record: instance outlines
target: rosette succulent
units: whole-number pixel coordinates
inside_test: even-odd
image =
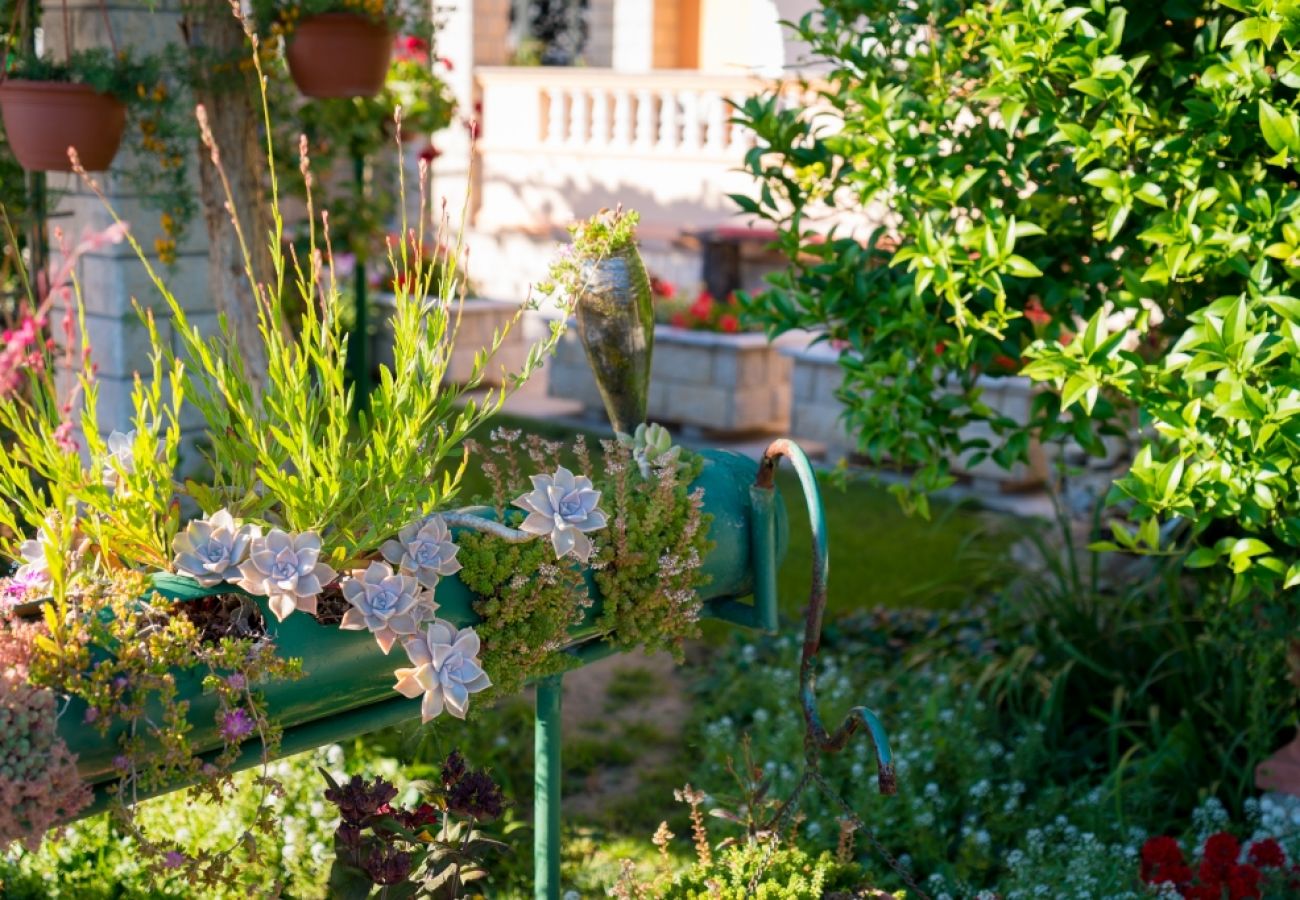
[[[435,587],[440,577],[453,574],[461,569],[461,564],[455,558],[459,548],[452,540],[449,528],[441,516],[433,515],[424,521],[411,524],[401,530],[397,539],[385,542],[381,548],[381,553],[388,562],[397,567],[402,573],[415,576],[423,587],[431,589]]]
[[[134,445],[136,434],[135,429],[125,433],[113,430],[107,439],[107,449],[109,455],[104,464],[102,472],[103,485],[110,488],[116,486],[120,474],[134,474]]]
[[[385,562],[374,561],[364,570],[356,570],[342,582],[343,596],[353,606],[344,615],[339,627],[348,630],[371,630],[382,650],[386,655],[398,637],[415,637],[423,618],[421,606],[426,599],[415,577],[394,572]]]
[[[423,633],[405,642],[404,647],[414,667],[397,669],[395,691],[409,698],[422,697],[421,716],[425,723],[439,716],[445,709],[457,718],[465,719],[470,695],[491,686],[491,681],[477,660],[480,647],[479,638],[472,628],[460,630],[445,620],[435,619]]]
[[[321,542],[319,536],[311,532],[291,535],[279,529],[273,529],[267,535],[252,542],[248,559],[239,566],[240,578],[235,583],[251,593],[266,596],[271,610],[281,622],[296,609],[312,614],[316,612],[317,596],[336,574],[329,566],[319,561]]]
[[[513,504],[529,512],[520,529],[525,532],[543,536],[549,535],[557,557],[562,558],[571,553],[584,563],[590,558],[594,546],[586,534],[606,527],[606,515],[596,507],[602,494],[593,487],[591,480],[584,476],[577,476],[561,465],[553,475],[531,475],[534,490],[516,499]]]
[[[34,591],[41,591],[48,588],[51,580],[47,561],[45,556],[46,532],[41,528],[35,538],[23,542],[19,549],[23,562],[14,573],[11,584],[25,595]]]
[[[253,524],[241,524],[224,508],[206,518],[191,521],[184,532],[176,536],[173,542],[174,557],[173,564],[179,573],[189,576],[205,587],[211,587],[223,582],[234,582],[241,577],[240,563],[245,562],[252,544],[262,537],[261,527]]]
[[[642,423],[638,425],[633,435],[628,435],[620,432],[616,435],[619,443],[631,449],[633,457],[643,478],[649,478],[654,468],[662,468],[674,463],[680,454],[680,447],[673,446],[670,432],[663,425]]]

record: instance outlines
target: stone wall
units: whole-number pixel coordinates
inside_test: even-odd
[[[84,298],[87,330],[99,381],[98,418],[104,432],[129,427],[132,387],[136,376],[149,377],[148,337],[133,302],[153,313],[163,339],[174,340],[166,304],[130,248],[124,243],[95,250],[80,257],[75,270]],[[136,163],[124,149],[109,172],[94,174],[113,205],[147,253],[191,319],[203,329],[215,331],[218,319],[207,290],[206,232],[200,215],[190,222],[173,266],[161,266],[153,252],[154,239],[161,235],[158,211],[150,208],[125,183],[120,174]],[[142,0],[111,4],[107,9],[93,0],[67,0],[72,48],[130,47],[138,53],[155,52],[180,37],[178,7],[173,1],[149,6]],[[106,229],[113,221],[102,202],[73,174],[51,173],[47,180],[50,193],[49,237],[53,267],[64,259],[59,247],[75,245],[85,233]],[[46,52],[58,59],[66,46],[61,3],[45,2],[43,22]],[[184,417],[189,439],[200,433],[200,423],[191,412]],[[197,159],[192,152],[187,163],[197,193]],[[63,371],[60,380],[70,386],[76,373]]]

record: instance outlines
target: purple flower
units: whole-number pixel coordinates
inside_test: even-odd
[[[227,711],[222,717],[222,723],[219,730],[223,738],[230,743],[238,742],[251,733],[255,727],[255,722],[242,707]]]
[[[227,686],[232,690],[239,691],[243,690],[247,684],[245,676],[241,673],[235,673],[226,677],[225,681]]]
[[[165,854],[162,864],[165,869],[175,869],[179,868],[185,864],[187,860],[187,856],[179,851],[172,850]]]
[[[113,758],[113,766],[120,772],[127,772],[131,767],[131,762],[128,756],[124,755],[118,755]]]

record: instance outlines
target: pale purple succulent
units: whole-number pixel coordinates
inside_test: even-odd
[[[434,719],[445,710],[458,718],[465,718],[471,694],[492,686],[477,658],[480,648],[479,638],[472,628],[459,630],[447,620],[435,619],[422,634],[404,642],[404,647],[414,667],[396,670],[396,691],[409,698],[422,697],[421,715],[424,723]]]
[[[211,587],[223,582],[234,582],[240,577],[239,565],[245,561],[253,542],[263,537],[260,527],[252,524],[240,524],[225,508],[204,519],[197,519],[190,522],[185,532],[177,535],[172,543],[175,554],[173,564],[179,573],[189,576],[205,587]]]
[[[422,586],[430,589],[436,586],[440,576],[450,575],[460,570],[462,566],[455,558],[459,548],[452,540],[449,528],[441,516],[434,515],[421,522],[412,523],[401,530],[397,539],[385,542],[381,549],[384,558],[405,574],[414,575]]]
[[[291,535],[279,529],[274,529],[264,537],[252,541],[248,559],[239,566],[240,577],[235,583],[252,594],[266,596],[272,612],[281,622],[296,609],[311,614],[316,612],[317,596],[336,574],[329,566],[319,561],[321,542],[319,536],[311,532]]]
[[[41,528],[35,538],[24,541],[19,548],[19,553],[23,561],[4,586],[4,593],[18,601],[43,594],[50,586],[51,579],[45,553],[47,538],[45,530]]]
[[[585,533],[606,527],[606,515],[596,507],[602,493],[594,489],[591,480],[584,476],[577,476],[561,465],[554,475],[531,475],[534,490],[516,499],[514,505],[526,510],[530,513],[519,528],[524,532],[540,535],[549,535],[557,557],[562,558],[571,553],[584,563],[589,560],[594,547]]]
[[[344,614],[340,627],[347,630],[372,630],[382,651],[387,654],[398,637],[415,637],[423,617],[420,607],[425,598],[415,577],[394,572],[390,566],[380,561],[374,561],[364,571],[356,570],[342,581],[342,589],[345,599],[353,606]]]
[[[108,458],[103,465],[102,478],[104,486],[111,488],[117,484],[120,472],[128,475],[134,473],[134,446],[136,432],[134,429],[128,432],[112,431],[107,439]]]

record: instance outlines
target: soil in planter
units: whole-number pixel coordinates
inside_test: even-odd
[[[317,610],[314,617],[319,624],[327,626],[335,626],[341,623],[345,613],[350,607],[340,588],[336,587],[328,587],[320,594],[317,603]]]
[[[206,644],[214,644],[227,637],[244,638],[263,638],[267,633],[263,616],[256,604],[249,597],[232,593],[215,595],[177,605],[179,612],[193,622],[199,632],[201,641]]]

